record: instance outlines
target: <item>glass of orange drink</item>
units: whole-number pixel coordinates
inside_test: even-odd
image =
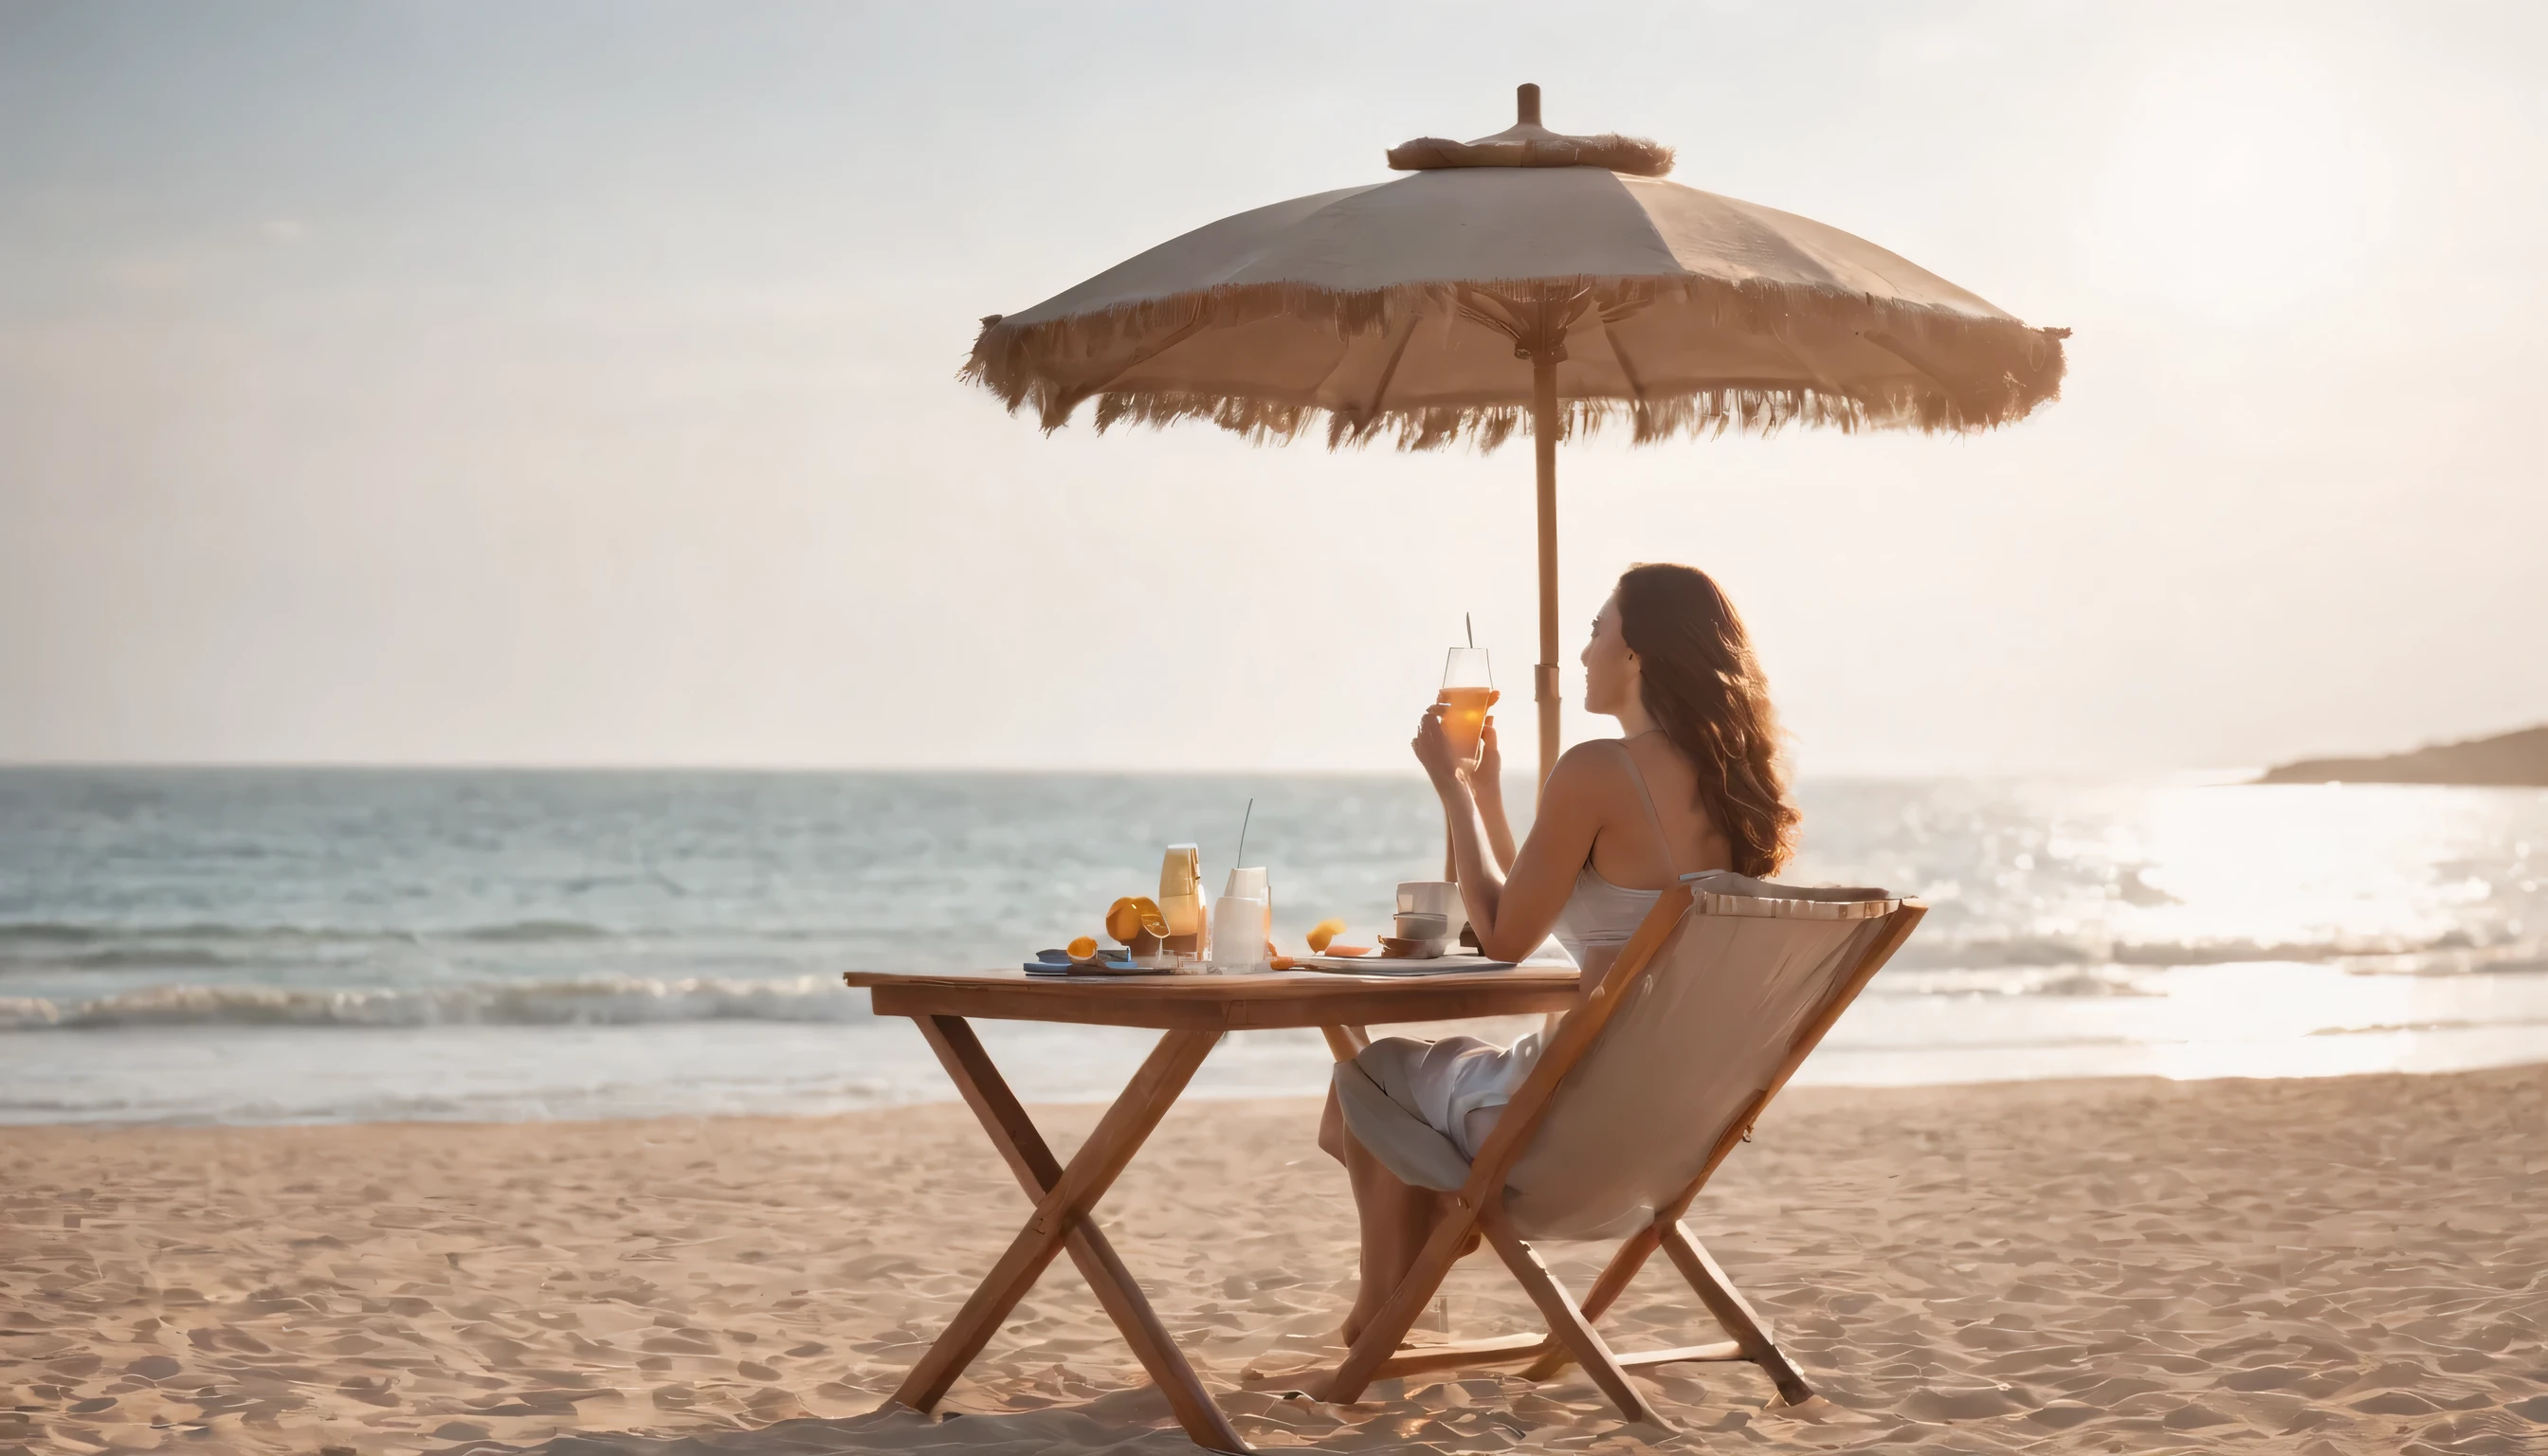
[[[1450,649],[1437,702],[1446,707],[1441,720],[1457,757],[1464,761],[1474,760],[1478,754],[1484,723],[1494,691],[1488,650],[1474,647],[1455,647]]]

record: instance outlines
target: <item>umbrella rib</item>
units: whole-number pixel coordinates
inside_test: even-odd
[[[1458,285],[1461,315],[1506,335],[1514,342],[1518,356],[1535,357],[1541,349],[1561,349],[1554,357],[1562,361],[1563,337],[1592,305],[1593,288],[1580,284],[1563,297],[1553,297],[1549,283],[1536,284],[1537,297],[1527,300],[1516,299],[1466,284]],[[1506,318],[1497,318],[1479,305],[1491,301]],[[1526,310],[1530,316],[1528,322],[1520,318]]]
[[[1361,417],[1352,406],[1320,406],[1314,404],[1320,399],[1328,384],[1351,360],[1350,347],[1337,355],[1306,393],[1316,408],[1326,408],[1334,417],[1350,420]],[[1400,343],[1392,354],[1381,376],[1381,387],[1384,391],[1389,378],[1406,346],[1404,334]],[[1404,323],[1403,318],[1397,322]]]
[[[1862,331],[1861,337],[1891,354],[1953,399],[1958,395],[1956,386],[1932,362],[1917,356],[1910,345],[1887,331]]]
[[[1126,374],[1183,342],[1205,326],[1208,317],[1199,308],[1195,317],[1165,337],[1136,350],[1133,354],[1100,380],[1084,384],[1071,392],[1070,398],[1074,408],[1079,401],[1104,392]]]
[[[1609,343],[1614,358],[1618,363],[1631,392],[1631,398],[1641,410],[1649,404],[1648,391],[1610,318],[1605,315],[1601,319],[1602,330]]]
[[[1420,315],[1410,318],[1381,372],[1370,399],[1361,412],[1361,418],[1366,421],[1378,417],[1388,391],[1401,362],[1421,322]]]
[[[1772,326],[1752,335],[1775,350],[1793,366],[1806,382],[1806,387],[1820,394],[1840,398],[1854,398],[1831,383],[1828,377],[1789,341],[1782,329]],[[1757,382],[1719,381],[1718,388],[1752,388],[1792,390],[1796,387],[1793,381],[1765,380]]]
[[[1465,283],[1457,286],[1458,312],[1464,318],[1504,335],[1519,347],[1522,341],[1523,325],[1513,318],[1500,316],[1501,310],[1492,312],[1480,305],[1489,300],[1507,309],[1515,307],[1511,301]]]

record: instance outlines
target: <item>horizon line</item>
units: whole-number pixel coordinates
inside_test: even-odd
[[[99,760],[0,759],[0,774],[92,772],[386,774],[798,774],[1218,777],[1255,775],[1421,780],[1421,770],[1298,766],[1195,766],[1173,767],[990,765],[927,763],[765,763],[653,761],[637,762],[309,760]],[[2255,764],[2111,770],[2043,768],[1997,771],[1911,769],[1808,772],[1795,774],[1794,782],[1946,779],[1980,781],[2181,781],[2247,782],[2274,766]],[[1506,780],[1527,776],[1526,769],[1506,772]]]

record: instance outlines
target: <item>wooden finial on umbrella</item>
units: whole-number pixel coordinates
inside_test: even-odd
[[[1409,171],[1464,167],[1596,167],[1634,175],[1660,177],[1672,171],[1674,151],[1649,140],[1608,134],[1579,136],[1551,135],[1542,124],[1541,89],[1536,83],[1523,83],[1516,88],[1517,125],[1494,136],[1464,142],[1437,137],[1418,137],[1390,149],[1385,156],[1391,169]]]

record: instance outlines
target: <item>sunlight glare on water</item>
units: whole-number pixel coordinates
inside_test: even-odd
[[[1963,1077],[2144,1073],[2176,1077],[2315,1075],[2505,1063],[2548,1056],[2548,904],[2531,852],[2548,817],[2548,793],[2413,785],[1937,785],[1893,815],[1867,814],[1853,822],[1885,829],[1878,841],[1855,844],[1826,816],[1802,878],[1918,885],[1934,906],[1929,922],[1840,1025],[1802,1077],[1828,1082],[1920,1080],[1914,1048],[1956,1046]]]
[[[2297,785],[2162,789],[2151,802],[2141,881],[2171,898],[2138,913],[2143,936],[2180,945],[2268,950],[2283,946],[2341,947],[2368,955],[2499,945],[2524,935],[2524,924],[2489,903],[2494,887],[2477,869],[2477,859],[2500,855],[2509,836],[2504,798],[2491,793],[2369,785]]]

